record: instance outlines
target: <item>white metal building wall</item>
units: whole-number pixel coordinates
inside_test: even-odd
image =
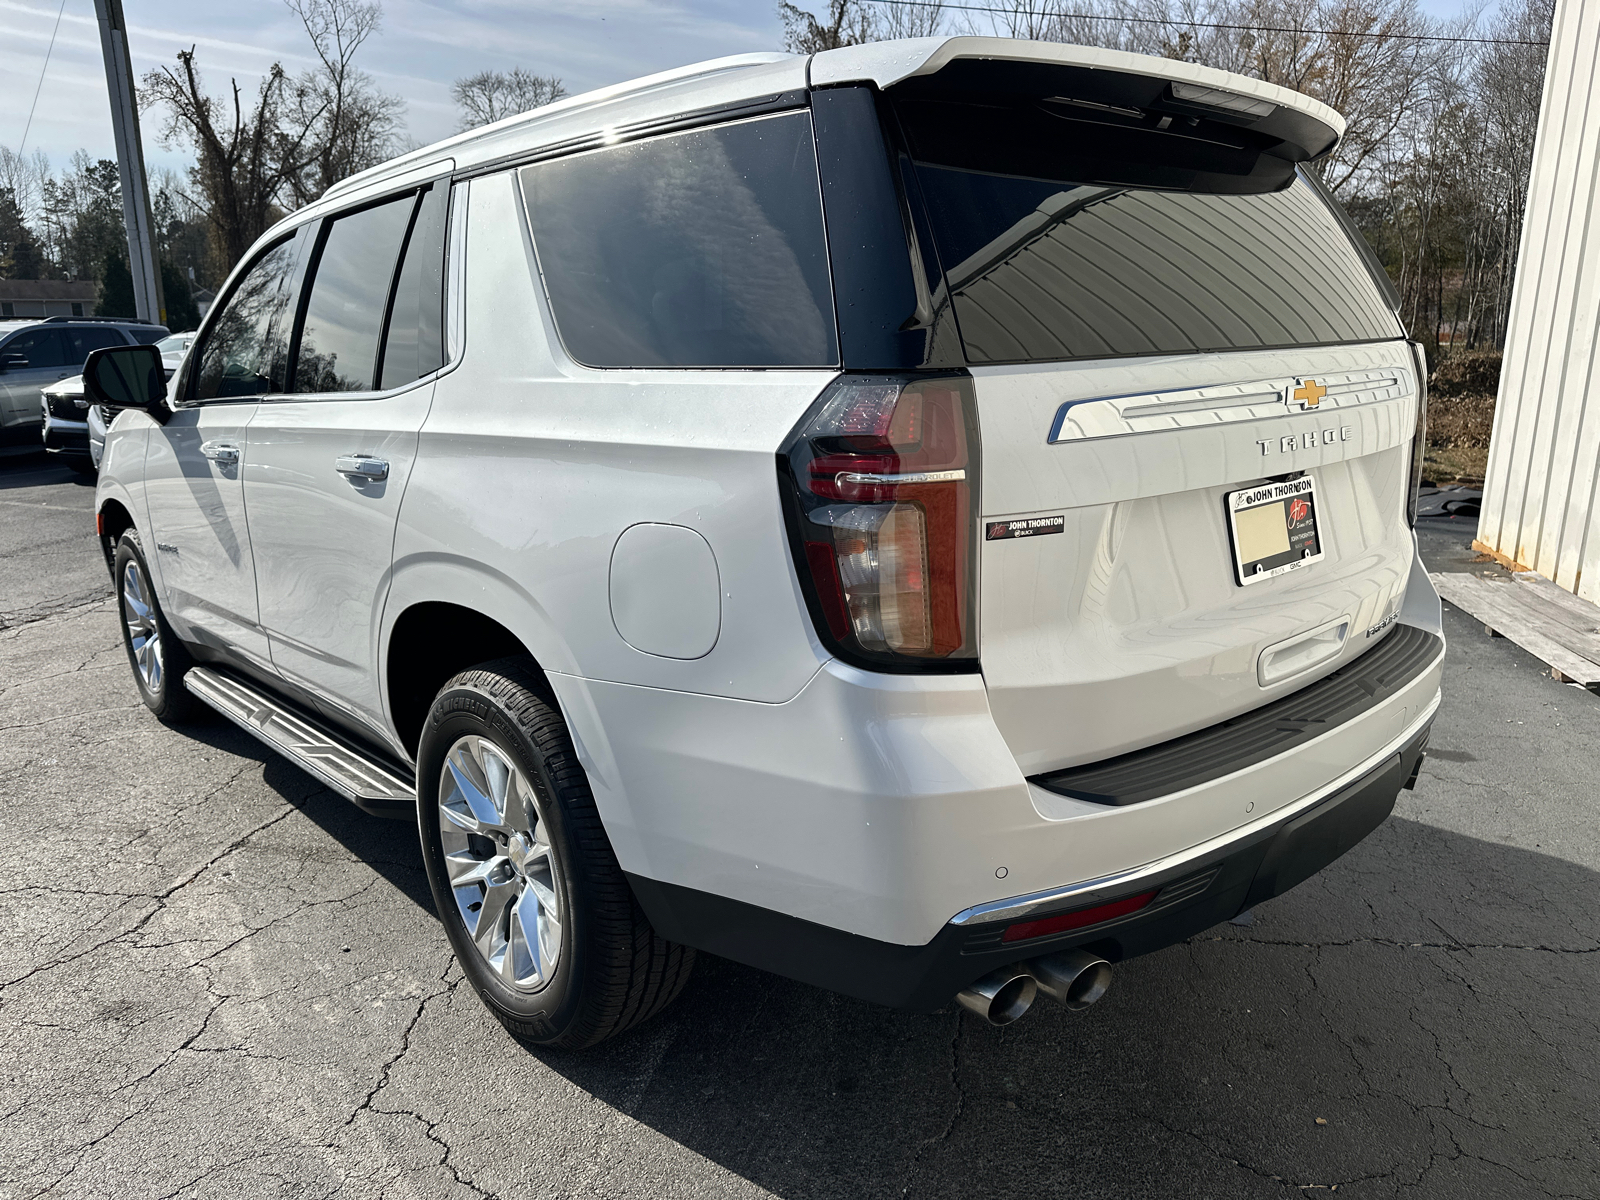
[[[1597,376],[1597,336],[1600,332],[1600,35],[1600,0],[1558,0],[1553,29],[1478,533],[1484,546],[1535,570],[1588,600],[1600,601],[1600,380]]]

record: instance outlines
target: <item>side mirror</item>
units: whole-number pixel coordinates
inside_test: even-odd
[[[166,397],[166,383],[160,353],[153,346],[136,345],[107,347],[93,351],[85,361],[83,372],[84,389],[91,402],[116,410],[131,408],[147,410],[160,404]]]

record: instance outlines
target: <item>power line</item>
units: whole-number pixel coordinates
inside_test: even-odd
[[[936,0],[873,0],[874,3],[926,9],[933,8],[1011,16],[1026,12],[1045,18],[1119,22],[1130,24],[1175,25],[1212,29],[1248,32],[1279,33],[1341,37],[1361,37],[1468,44],[1501,45],[1547,48],[1548,41],[1438,35],[1428,35],[1233,24],[1164,18],[1144,18],[1104,14],[1053,12],[1047,7],[1036,10],[947,3]]]
[[[64,10],[66,0],[61,0],[61,4],[41,71],[35,94],[25,126],[24,134],[19,145],[18,156],[21,157],[31,128],[31,124],[55,42]]]

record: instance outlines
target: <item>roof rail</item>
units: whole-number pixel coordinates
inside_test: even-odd
[[[167,328],[162,323],[149,321],[136,318],[122,318],[99,316],[77,316],[56,315],[43,318],[43,323],[95,322],[145,326],[150,327]]]

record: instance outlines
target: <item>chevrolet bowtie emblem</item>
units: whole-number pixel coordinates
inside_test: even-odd
[[[1319,384],[1313,379],[1298,380],[1299,385],[1292,393],[1293,400],[1300,402],[1305,409],[1313,409],[1317,408],[1321,400],[1327,393],[1327,388]]]

